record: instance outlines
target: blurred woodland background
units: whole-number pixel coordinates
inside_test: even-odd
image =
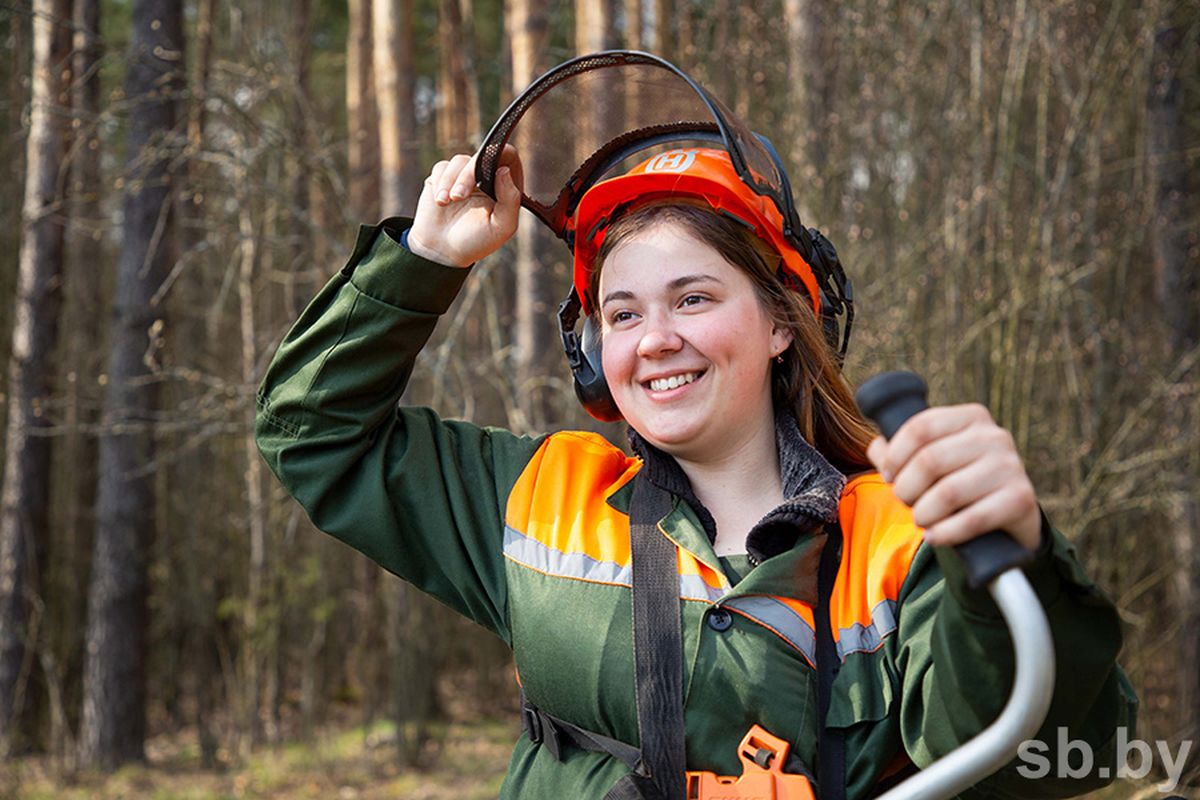
[[[880,369],[911,367],[929,378],[935,402],[983,401],[1015,435],[1049,516],[1077,545],[1088,570],[1116,600],[1128,625],[1123,661],[1142,698],[1138,736],[1177,744],[1200,734],[1200,189],[1200,5],[1183,0],[1133,2],[805,0],[347,0],[29,0],[0,3],[0,336],[4,468],[0,534],[0,796],[20,796],[24,763],[63,783],[144,759],[161,737],[185,743],[189,770],[234,770],[265,748],[388,719],[386,751],[399,769],[430,769],[452,749],[446,723],[503,719],[501,740],[515,736],[516,689],[505,646],[315,530],[264,467],[251,438],[256,385],[276,345],[311,295],[348,258],[358,223],[413,211],[421,180],[439,157],[471,151],[508,101],[542,71],[576,54],[614,47],[650,50],[679,64],[781,148],[803,217],[835,242],[857,289],[857,318],[846,370],[853,383]],[[422,357],[408,399],[456,417],[523,430],[595,426],[573,402],[551,312],[566,290],[566,248],[524,225],[522,234],[476,273]],[[537,176],[537,142],[522,142],[530,175]]]

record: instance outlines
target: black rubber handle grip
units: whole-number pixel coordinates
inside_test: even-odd
[[[876,423],[884,437],[890,439],[907,419],[928,407],[926,385],[920,377],[910,372],[883,372],[864,382],[855,394],[856,401],[862,413]],[[1023,566],[1033,561],[1033,554],[1017,542],[1006,532],[995,530],[954,547],[966,568],[969,585],[973,588],[985,587],[992,579],[1011,568]]]

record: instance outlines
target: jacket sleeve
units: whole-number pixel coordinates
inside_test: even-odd
[[[1132,739],[1138,701],[1116,659],[1123,640],[1116,608],[1084,574],[1068,541],[1050,526],[1043,515],[1043,548],[1025,572],[1047,613],[1055,647],[1056,673],[1054,694],[1046,722],[1013,762],[963,796],[997,798],[1067,797],[1110,783],[1116,775],[1116,735],[1121,726]],[[921,769],[978,733],[999,716],[1011,689],[1014,664],[1010,635],[996,605],[985,591],[969,589],[961,562],[950,549],[921,546],[901,593],[895,669],[901,682],[901,734],[910,757]],[[1094,757],[1093,766],[1078,778],[1058,769],[1061,759],[1069,755],[1071,771],[1080,774],[1082,743]]]
[[[395,219],[361,230],[351,261],[315,297],[278,348],[257,394],[256,440],[262,454],[285,488],[301,503],[316,526],[352,546],[386,568],[510,641],[503,552],[504,505],[508,492],[538,444],[535,440],[460,422],[443,421],[429,409],[397,407],[418,354],[471,270],[444,266],[417,257],[397,242],[408,221]]]

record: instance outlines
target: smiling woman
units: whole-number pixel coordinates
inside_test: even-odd
[[[258,442],[274,471],[321,527],[504,638],[513,647],[523,696],[525,733],[516,743],[502,797],[677,798],[711,784],[728,796],[747,741],[781,781],[808,791],[815,772],[823,800],[868,797],[967,741],[1000,711],[1013,678],[1008,636],[987,594],[973,589],[947,544],[1005,529],[1035,555],[1027,575],[1047,608],[1061,676],[1045,731],[1061,726],[1097,752],[1095,773],[1051,781],[1030,781],[1014,767],[990,777],[980,791],[996,797],[1066,796],[1105,782],[1111,774],[1113,732],[1133,719],[1134,701],[1115,659],[1121,641],[1116,612],[1083,575],[1068,545],[1043,517],[1012,440],[981,406],[935,407],[912,418],[887,442],[872,436],[841,375],[837,314],[848,311],[850,292],[830,244],[795,220],[790,199],[761,190],[763,170],[777,169],[772,187],[788,186],[781,170],[742,151],[761,141],[746,133],[731,150],[691,147],[664,152],[615,177],[581,182],[579,202],[563,224],[575,256],[574,284],[561,321],[578,392],[589,413],[628,421],[634,457],[594,434],[565,430],[531,438],[441,419],[428,409],[396,407],[417,355],[477,261],[494,252],[515,233],[521,205],[555,215],[523,194],[521,160],[511,147],[480,150],[496,166],[492,195],[476,188],[476,157],[461,154],[433,165],[414,216],[363,230],[350,263],[313,301],[280,347],[259,392]],[[583,312],[582,345],[573,329]]]
[[[771,361],[787,347],[791,332],[776,326],[758,301],[749,277],[679,225],[665,222],[620,243],[608,258],[600,279],[604,371],[615,400],[629,424],[651,443],[685,462],[710,462],[722,455],[743,450],[768,453],[775,443],[771,391]]]
[[[608,361],[617,343],[628,338],[615,335],[629,327],[614,316],[623,306],[617,300],[634,299],[614,275],[630,273],[628,280],[658,278],[678,293],[680,302],[694,306],[678,313],[684,319],[710,314],[714,305],[727,315],[730,290],[746,287],[755,301],[753,310],[738,306],[734,318],[701,316],[712,328],[727,337],[741,364],[760,362],[751,383],[767,390],[766,405],[746,406],[735,398],[747,396],[748,384],[742,380],[728,386],[728,406],[739,410],[737,416],[767,419],[773,427],[772,404],[791,409],[803,436],[845,474],[870,467],[864,451],[875,434],[859,412],[841,375],[835,352],[828,345],[806,293],[786,290],[784,264],[779,254],[753,232],[753,228],[687,194],[641,204],[615,220],[607,230],[589,279],[588,296],[601,298],[605,375],[615,375]],[[769,360],[748,351],[760,339],[747,340],[738,336],[751,320],[767,323]],[[646,243],[647,238],[666,236],[665,240]],[[698,269],[698,264],[713,264],[712,270]],[[638,247],[617,247],[632,242]]]

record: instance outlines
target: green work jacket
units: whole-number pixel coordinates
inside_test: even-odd
[[[644,465],[592,433],[565,432],[535,438],[440,418],[430,409],[398,406],[416,357],[470,272],[422,260],[398,243],[409,220],[394,219],[361,230],[350,262],[316,296],[280,345],[258,393],[257,442],[272,470],[319,527],[503,638],[513,649],[523,690],[541,710],[590,730],[637,745],[629,578],[629,481]],[[908,512],[877,475],[837,477],[841,493],[831,508],[845,538],[830,616],[841,660],[826,723],[845,732],[847,798],[868,797],[884,777],[911,762],[921,769],[979,731],[998,715],[1009,692],[1013,667],[1009,636],[989,596],[969,589],[955,555],[923,544]],[[723,571],[705,530],[707,514],[685,491],[657,528],[678,546],[684,654],[687,768],[740,775],[736,746],[753,723],[784,739],[813,768],[818,727],[812,645],[817,557],[825,537],[818,528],[794,530],[790,546],[770,555],[735,584]],[[1059,727],[1092,748],[1096,766],[1086,778],[1024,779],[1013,763],[971,792],[970,797],[1061,797],[1090,790],[1113,774],[1116,729],[1133,724],[1137,701],[1115,660],[1122,641],[1116,610],[1083,574],[1067,541],[1044,524],[1044,547],[1026,572],[1048,612],[1057,648],[1057,683],[1050,714],[1038,738],[1050,747],[1044,755],[1056,764]],[[568,748],[561,761],[523,735],[517,741],[501,796],[516,798],[601,798],[627,768],[609,755]]]

